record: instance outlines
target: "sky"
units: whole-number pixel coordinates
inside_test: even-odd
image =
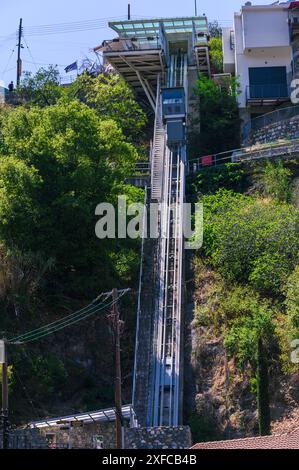
[[[104,40],[114,37],[115,33],[107,28],[108,18],[126,19],[128,3],[131,3],[131,10],[132,18],[192,16],[195,10],[195,0],[80,0],[16,0],[12,1],[0,0],[0,79],[7,85],[12,79],[15,83],[16,75],[17,44],[16,33],[21,16],[23,20],[24,36],[22,53],[23,71],[35,72],[39,67],[49,64],[58,64],[61,72],[64,73],[64,67],[78,60],[79,62],[87,56],[92,57],[90,49],[99,44]],[[238,11],[245,0],[197,0],[197,8],[198,14],[205,13],[210,21],[216,19],[226,26],[232,24],[234,10]],[[78,31],[70,33],[51,34],[44,34],[48,31],[45,27],[36,29],[41,26],[82,21],[87,20],[99,20],[99,28],[88,31]],[[272,3],[271,0],[260,0],[252,4],[267,3]],[[32,35],[33,31],[40,35]]]

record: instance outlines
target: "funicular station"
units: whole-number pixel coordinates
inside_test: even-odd
[[[139,425],[143,427],[166,426],[177,426],[182,423],[183,366],[182,341],[183,322],[182,315],[184,276],[183,205],[185,198],[186,148],[186,128],[188,124],[188,115],[192,110],[192,95],[195,82],[200,74],[210,75],[208,22],[206,16],[196,17],[141,20],[114,22],[108,24],[117,35],[114,39],[104,41],[95,51],[103,54],[104,61],[112,66],[134,90],[137,99],[151,107],[155,117],[154,129],[150,155],[151,183],[147,191],[147,204],[159,203],[158,241],[143,241],[137,320],[133,392],[133,406]]]

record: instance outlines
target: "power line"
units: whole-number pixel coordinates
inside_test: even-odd
[[[89,20],[85,20],[73,22],[53,24],[33,26],[25,28],[26,36],[42,35],[57,34],[62,34],[74,32],[78,32],[91,30],[102,29],[107,27],[107,21],[112,20],[120,19],[124,19],[124,16],[120,16],[118,17],[114,17],[98,19]]]
[[[9,342],[22,342],[32,337],[41,335],[45,333],[54,332],[54,329],[58,329],[61,326],[66,326],[74,320],[80,319],[90,312],[94,313],[99,310],[100,305],[96,306],[91,303],[86,307],[67,316],[61,319],[55,321],[51,323],[35,329],[9,340]]]
[[[23,60],[24,64],[25,63],[36,65],[47,66],[53,65],[54,66],[65,67],[69,64],[65,64],[49,63],[33,62],[31,61]]]
[[[107,304],[104,304],[112,294],[112,292],[108,292],[110,293],[102,294],[90,304],[86,307],[63,318],[55,321],[49,324],[36,329],[30,331],[24,334],[8,340],[8,343],[17,343],[19,344],[26,343],[37,340],[63,329],[89,317],[102,310],[106,309],[114,304],[113,300]],[[126,294],[130,289],[120,290],[120,297]],[[101,297],[105,297],[103,301],[100,304],[96,305],[95,304]]]
[[[38,70],[38,68],[33,56],[27,42],[25,37],[23,33],[23,38],[26,46],[28,50],[29,54],[33,61],[33,63],[35,66],[36,70]]]
[[[82,315],[78,318],[71,320],[73,321],[67,322],[56,327],[52,327],[48,330],[46,329],[38,334],[34,334],[24,339],[21,339],[21,343],[26,343],[38,340],[43,338],[51,334],[59,331],[69,326],[71,326],[79,322],[88,318],[92,315],[99,312],[99,311],[104,310],[113,305],[113,302],[110,302],[110,303],[94,310],[86,314]]]
[[[33,25],[28,27],[31,28],[38,28],[62,26],[75,25],[89,23],[94,22],[98,23],[102,23],[109,20],[120,19],[122,19],[127,18],[123,15],[121,16],[107,17],[96,19],[82,20],[70,22],[61,23],[57,23],[38,25]]]
[[[60,30],[46,31],[35,32],[31,33],[26,30],[26,36],[34,37],[37,36],[45,36],[62,34],[75,33],[76,33],[95,30],[105,29],[108,27],[106,26],[97,26],[93,27],[64,30]]]
[[[6,65],[3,71],[2,72],[3,76],[6,73],[11,60],[13,55],[15,51],[15,49],[12,50]]]

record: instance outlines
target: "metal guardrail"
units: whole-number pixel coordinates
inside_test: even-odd
[[[299,115],[299,106],[288,106],[290,107],[281,108],[253,119],[247,122],[243,128],[242,133],[242,137],[245,141],[249,136],[251,132],[256,131],[263,128],[276,123],[291,119]]]
[[[248,147],[229,151],[207,156],[200,157],[196,159],[193,159],[188,162],[188,170],[189,174],[195,174],[200,171],[218,167],[227,163],[234,163],[239,164],[244,162],[248,162],[266,159],[283,158],[290,158],[294,157],[299,158],[299,139],[280,143],[276,143],[261,147]]]
[[[271,99],[286,99],[290,97],[289,89],[287,84],[264,84],[260,85],[248,85],[246,88],[246,96],[247,100],[266,99],[264,100]]]
[[[149,176],[151,171],[151,166],[149,161],[145,162],[137,162],[135,166],[134,173],[132,176]]]
[[[130,52],[157,49],[157,50],[161,49],[161,44],[159,36],[149,36],[151,35],[143,37],[121,38],[116,38],[112,40],[104,40],[102,46],[97,50],[101,50],[107,54],[115,52]]]

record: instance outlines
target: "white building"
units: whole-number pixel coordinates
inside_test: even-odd
[[[240,86],[239,104],[241,117],[246,121],[255,116],[272,110],[281,105],[290,101],[291,81],[296,73],[296,27],[299,33],[299,2],[292,2],[276,3],[269,5],[253,5],[248,1],[234,17],[234,26],[230,28],[224,28],[223,35],[224,71],[234,73],[238,78]]]

